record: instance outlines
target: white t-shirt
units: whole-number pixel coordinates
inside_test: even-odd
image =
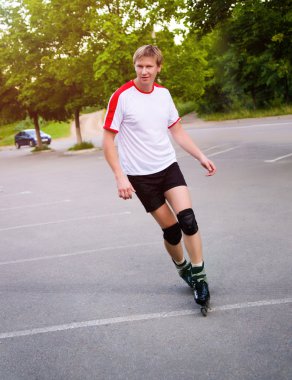
[[[118,134],[118,148],[120,164],[125,174],[134,175],[144,175],[156,173],[164,169],[176,161],[176,156],[167,131],[180,120],[178,113],[171,96],[167,89],[155,83],[151,92],[147,93],[143,92],[136,87],[134,81],[130,81],[122,86],[111,96],[108,107],[103,128]]]

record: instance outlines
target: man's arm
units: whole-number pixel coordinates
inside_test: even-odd
[[[204,168],[208,170],[207,176],[213,176],[216,172],[216,167],[213,162],[206,157],[183,128],[180,122],[177,122],[174,126],[170,128],[171,135],[177,144],[181,146],[184,150],[198,160]]]
[[[103,145],[104,155],[114,174],[116,180],[118,191],[119,197],[125,199],[132,199],[132,193],[136,191],[133,188],[127,177],[123,172],[120,164],[116,147],[114,141],[116,134],[108,130],[104,130],[103,139]]]

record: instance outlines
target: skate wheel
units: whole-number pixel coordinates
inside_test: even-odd
[[[202,315],[205,317],[207,316],[208,310],[206,307],[202,307],[201,310]]]

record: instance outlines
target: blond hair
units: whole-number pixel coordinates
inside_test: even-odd
[[[137,49],[133,56],[133,63],[135,64],[137,60],[142,58],[143,57],[152,57],[156,58],[156,60],[157,66],[161,66],[163,59],[162,53],[158,47],[153,45],[143,45]]]

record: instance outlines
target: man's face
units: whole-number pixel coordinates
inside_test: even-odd
[[[156,58],[154,57],[143,57],[137,60],[136,61],[134,66],[137,75],[137,79],[139,83],[143,86],[148,86],[153,84],[157,75],[160,71],[162,66],[158,66],[156,62]]]

